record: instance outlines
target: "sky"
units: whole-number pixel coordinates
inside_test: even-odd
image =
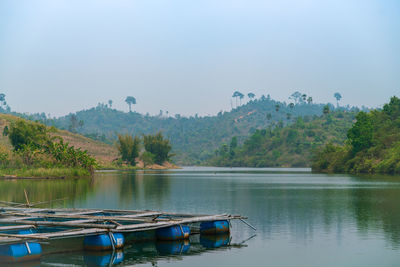
[[[211,115],[231,109],[231,95],[237,90],[245,94],[252,92],[258,97],[269,94],[274,99],[289,102],[288,97],[296,90],[311,96],[318,103],[335,102],[333,94],[340,91],[343,105],[380,107],[394,95],[400,96],[400,0],[281,0],[277,1],[237,0],[205,0],[199,1],[175,0],[0,0],[0,91],[6,94],[7,101],[13,110],[20,112],[44,112],[53,116],[59,116],[105,103],[111,99],[115,108],[127,111],[126,96],[134,96],[137,100],[134,110],[143,113],[158,114],[160,110],[183,115]]]

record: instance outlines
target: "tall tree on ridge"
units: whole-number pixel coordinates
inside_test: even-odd
[[[249,95],[248,96],[251,101],[255,96],[255,94],[251,92],[247,94]]]
[[[300,102],[300,100],[302,96],[302,94],[298,91],[294,92],[289,98],[289,99],[293,99],[295,102],[296,103]]]
[[[135,97],[131,96],[127,96],[125,100],[125,101],[129,106],[129,112],[131,112],[131,105],[135,105],[136,104],[136,100]]]
[[[337,107],[339,107],[339,101],[340,101],[342,97],[340,93],[338,92],[337,91],[334,95],[335,99],[336,97],[337,103]]]
[[[241,106],[241,101],[244,97],[244,94],[240,93],[239,97],[240,103]]]
[[[241,95],[244,95],[238,91],[235,91],[232,96],[233,97],[235,98],[236,102],[236,106],[237,108],[238,104],[237,98],[239,97],[239,99]]]

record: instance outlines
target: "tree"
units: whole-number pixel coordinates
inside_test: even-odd
[[[373,142],[373,129],[372,120],[369,114],[366,113],[362,111],[356,115],[357,120],[353,127],[348,131],[347,136],[349,140],[352,147],[353,152],[356,153],[360,151],[368,148],[372,146]]]
[[[125,100],[125,101],[129,106],[129,112],[131,112],[131,105],[135,105],[136,104],[136,100],[135,97],[131,96],[127,96]]]
[[[340,101],[342,97],[340,93],[336,92],[334,95],[335,99],[336,97],[337,103],[337,107],[339,107],[339,101]]]
[[[235,91],[232,96],[234,99],[235,97],[236,104],[236,108],[238,105],[237,97],[239,97],[241,93],[239,91]]]
[[[326,115],[330,113],[330,110],[329,105],[325,105],[323,108],[323,114]]]
[[[383,110],[384,113],[389,116],[392,120],[396,120],[399,116],[400,118],[400,99],[394,96],[392,96],[389,103],[384,105]]]
[[[145,150],[150,153],[154,155],[154,159],[155,163],[159,164],[163,164],[165,161],[169,160],[172,155],[169,154],[172,148],[168,139],[164,139],[164,138],[161,132],[160,132],[155,135],[143,135],[143,139]]]
[[[136,163],[135,159],[139,156],[140,146],[140,139],[137,137],[133,138],[131,135],[125,134],[127,135],[118,135],[117,147],[121,156],[122,160],[127,162],[131,165],[135,167]]]
[[[1,105],[3,109],[7,110],[7,103],[5,99],[5,95],[6,96],[4,93],[0,93],[0,105]]]
[[[112,108],[113,101],[112,100],[108,100],[109,107]]]
[[[8,132],[8,136],[12,146],[13,146],[15,151],[18,151],[22,149],[27,146],[29,146],[35,149],[40,149],[49,139],[46,126],[38,123],[28,123],[22,120],[18,120],[17,122],[11,123]]]
[[[237,91],[235,91],[232,96],[233,97],[235,98],[236,102],[236,106],[237,108],[238,104],[237,98],[239,97],[240,101],[240,103],[242,98],[243,100],[244,96],[241,92]]]
[[[235,149],[237,148],[238,144],[237,137],[235,136],[233,137],[232,138],[230,144],[230,150],[229,148],[230,157],[232,158],[235,154]]]
[[[287,120],[290,120],[291,118],[291,113],[287,113],[286,116],[287,114]]]
[[[289,98],[289,99],[293,99],[295,102],[296,103],[300,102],[300,101],[302,94],[298,91],[294,92]]]
[[[248,94],[248,98],[252,100],[255,96],[255,94],[251,92],[249,93]]]
[[[292,110],[294,107],[294,103],[290,103],[289,106],[290,109]]]
[[[268,113],[267,115],[267,119],[270,120],[271,120],[272,116],[271,113]]]
[[[276,104],[275,107],[276,112],[278,112],[280,108],[280,105],[278,104]]]
[[[310,104],[312,104],[313,100],[313,99],[310,95],[307,99],[307,103]]]
[[[77,127],[78,129],[79,123],[77,116],[74,114],[73,113],[70,117],[70,124],[68,128],[70,132],[74,132],[75,134]]]
[[[241,104],[241,102],[244,97],[244,94],[240,93],[239,97],[240,101],[240,106]]]
[[[301,98],[303,102],[305,102],[307,98],[307,95],[306,94],[302,94]]]

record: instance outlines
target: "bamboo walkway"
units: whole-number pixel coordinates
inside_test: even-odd
[[[210,221],[231,220],[240,220],[255,229],[245,221],[246,217],[238,215],[218,214],[220,215],[198,215],[171,213],[147,210],[123,210],[101,209],[42,209],[38,208],[7,206],[5,207],[0,207],[0,245],[27,242],[37,242],[65,238],[81,237],[109,233],[128,233],[142,231],[148,231],[178,225],[192,225],[198,223]],[[9,232],[16,232],[30,229],[36,229],[35,233],[29,234],[12,234]]]

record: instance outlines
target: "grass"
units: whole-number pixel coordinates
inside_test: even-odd
[[[64,142],[68,142],[68,143],[76,148],[80,148],[83,150],[87,150],[90,155],[95,157],[100,165],[111,165],[115,159],[119,157],[118,149],[114,146],[97,141],[78,134],[72,133],[65,130],[53,129],[54,131],[51,135],[63,137]],[[5,126],[9,126],[13,122],[24,119],[12,115],[4,114],[0,114],[0,145],[1,145],[10,150],[12,150],[12,146],[10,142],[8,137],[2,135]]]
[[[19,178],[17,177],[24,178],[34,177],[49,178],[56,178],[67,177],[65,178],[72,177],[70,178],[79,177],[89,177],[90,175],[89,171],[85,169],[81,168],[73,168],[55,167],[53,168],[31,168],[9,169],[0,169],[0,177],[14,177]]]

